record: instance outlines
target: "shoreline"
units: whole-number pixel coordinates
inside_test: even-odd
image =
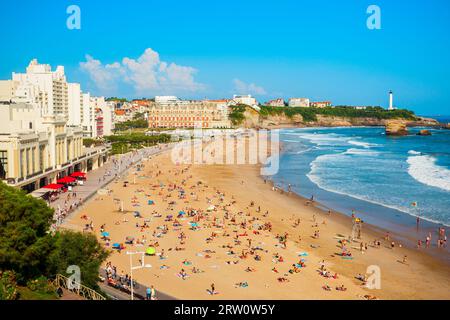
[[[406,242],[402,242],[403,247],[413,250],[419,250],[416,248],[417,242],[409,233],[400,231],[395,226],[405,229],[407,227],[401,224],[391,223],[395,228],[388,228],[371,223],[364,223],[364,229],[368,229],[375,236],[381,237],[388,232],[393,240],[394,239],[396,243],[399,239],[406,240]],[[313,207],[327,215],[327,210],[331,210],[334,219],[340,220],[343,224],[350,225],[352,220],[351,216],[336,209],[328,206],[318,201],[314,201]],[[447,248],[436,248],[433,243],[433,247],[425,249],[428,251],[421,251],[422,254],[428,255],[449,265],[450,267],[450,258]],[[422,227],[421,233],[435,232],[438,227],[444,224],[438,224],[434,222],[426,220],[426,222],[429,226]],[[293,191],[290,195],[284,190],[285,195],[296,198],[303,203],[310,202],[310,200],[303,196]],[[271,186],[276,186],[276,183],[272,180],[266,180],[269,181]],[[264,182],[264,176],[258,176]],[[407,213],[399,211],[401,213],[409,216]],[[415,218],[413,215],[409,218]],[[327,192],[332,192],[330,191],[324,190]],[[359,201],[365,201],[364,199]]]
[[[419,238],[423,240],[429,233],[435,236],[439,227],[444,227],[447,231],[450,227],[443,223],[431,220],[424,217],[418,216],[390,207],[385,206],[381,204],[362,199],[343,193],[338,193],[324,189],[311,182],[314,185],[323,193],[350,199],[350,201],[360,202],[375,207],[381,208],[385,211],[391,211],[397,215],[401,215],[399,221],[392,218],[389,221],[381,222],[382,218],[377,216],[376,211],[375,213],[359,212],[357,213],[362,216],[371,218],[379,221],[364,223],[384,234],[388,232],[396,236],[397,239],[402,239],[411,248],[415,249]],[[434,241],[426,253],[450,265],[450,248],[437,248]],[[350,215],[336,208],[336,203],[329,205],[316,200],[314,202],[316,207],[324,212],[330,210],[350,220],[352,219]],[[283,189],[284,193],[287,193],[287,187],[286,182],[275,181],[272,176],[266,177],[259,175],[259,179],[270,181],[271,184],[279,188]],[[293,187],[291,194],[298,197],[303,201],[309,201],[307,197],[299,193]],[[280,141],[280,159],[285,151],[284,143]],[[416,218],[420,217],[420,224],[419,231],[416,227]],[[414,235],[410,234],[414,231]]]
[[[441,259],[437,256],[426,249],[418,250],[414,246],[406,245],[408,246],[403,245],[399,249],[409,257],[411,257],[427,266],[427,269],[432,270],[439,269],[447,278],[450,274],[450,264],[448,263],[448,259]],[[322,205],[318,202],[315,202],[314,206],[308,206],[308,208],[313,208],[316,214],[323,218],[333,222],[338,225],[340,230],[347,229],[347,233],[351,228],[351,217],[343,213],[336,211],[331,208],[332,212],[331,216],[327,215],[326,211],[319,207]],[[390,231],[390,238],[395,241],[396,246],[398,246],[396,239],[398,238],[398,234],[393,230],[391,231],[375,225],[369,224],[365,224],[363,233],[370,236],[373,239],[382,239],[387,231]],[[282,192],[284,193],[269,191],[284,199],[282,201],[287,201],[294,202],[299,210],[310,201],[304,197],[293,192],[290,195],[286,192]],[[253,179],[258,179],[260,185],[264,184],[264,177],[259,174],[259,168],[253,168]],[[267,184],[267,188],[271,188],[271,184]],[[387,242],[382,240],[386,246],[387,248]],[[396,248],[392,251],[397,250],[397,247]],[[448,255],[447,252],[444,253]]]
[[[366,212],[357,212],[372,221],[368,223],[374,226],[381,230],[387,231],[396,232],[398,236],[408,241],[411,246],[416,247],[418,239],[425,239],[428,233],[436,235],[438,229],[442,227],[448,230],[450,226],[448,224],[409,212],[403,211],[397,208],[342,192],[332,191],[321,187],[309,179],[308,174],[304,174],[306,180],[323,195],[331,195],[322,200],[328,204],[318,202],[318,204],[328,209],[331,209],[345,216],[350,217],[350,208],[341,207],[337,204],[346,201],[355,202],[356,206],[366,207]],[[282,188],[287,189],[287,182],[270,177],[267,178]],[[334,127],[325,127],[297,128],[298,129],[318,129],[341,128],[347,128],[349,127],[338,126]],[[286,151],[284,143],[280,140],[280,159]],[[301,197],[306,199],[306,195],[301,193],[294,187],[291,191]],[[377,127],[382,128],[382,126],[351,126],[351,128],[368,128]],[[446,263],[450,262],[449,248],[447,245],[447,254]],[[439,250],[432,250],[436,257],[443,258],[438,254]],[[417,227],[416,218],[420,218],[419,230]],[[279,129],[294,129],[291,127],[285,127]],[[410,232],[416,232],[415,238]],[[432,129],[438,130],[438,128],[427,126]],[[431,247],[436,247],[435,241]],[[415,134],[408,134],[414,136]]]

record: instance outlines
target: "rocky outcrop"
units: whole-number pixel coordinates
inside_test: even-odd
[[[288,117],[283,113],[283,114],[276,115],[270,116],[266,118],[260,117],[259,125],[263,128],[284,127],[303,127],[304,125],[303,121],[303,117],[299,114],[293,116],[292,118]]]
[[[439,124],[440,123],[436,120],[431,118],[419,117],[418,116],[418,121],[417,121],[419,126],[438,126]],[[415,123],[417,122],[412,122],[408,124],[411,126],[415,126]]]
[[[260,126],[260,124],[259,117],[260,119],[259,113],[255,110],[251,108],[246,108],[244,115],[245,118],[241,126],[245,128],[255,128]]]
[[[386,131],[386,135],[393,136],[403,136],[408,134],[407,123],[406,121],[400,120],[387,120],[385,124]]]
[[[428,130],[420,130],[417,134],[417,135],[424,136],[430,136],[432,135],[430,131]]]

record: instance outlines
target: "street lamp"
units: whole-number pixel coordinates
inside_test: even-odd
[[[145,252],[127,252],[127,256],[128,254],[130,257],[130,267],[131,287],[131,300],[134,300],[134,293],[133,274],[133,270],[141,269],[145,268],[149,268],[153,267],[149,264],[144,264],[144,262]],[[133,267],[132,262],[132,256],[136,254],[140,254],[142,255],[141,264],[142,265],[138,266]]]

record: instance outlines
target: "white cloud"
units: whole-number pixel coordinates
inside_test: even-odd
[[[234,88],[238,94],[246,94],[259,95],[263,95],[267,94],[267,93],[264,88],[253,83],[248,84],[243,81],[239,79],[235,79],[233,80],[234,86]]]
[[[150,48],[147,48],[139,58],[135,59],[124,57],[122,61],[104,65],[99,61],[86,54],[86,62],[80,62],[80,68],[87,73],[91,79],[100,90],[107,91],[117,88],[122,84],[129,84],[134,88],[135,94],[143,95],[160,94],[175,94],[202,91],[206,86],[195,81],[194,76],[198,70],[188,66],[182,66],[172,63],[161,61],[158,53]]]

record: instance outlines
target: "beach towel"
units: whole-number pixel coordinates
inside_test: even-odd
[[[302,257],[307,256],[308,256],[308,253],[304,252],[300,252],[299,254],[298,252],[298,256],[304,256]]]

